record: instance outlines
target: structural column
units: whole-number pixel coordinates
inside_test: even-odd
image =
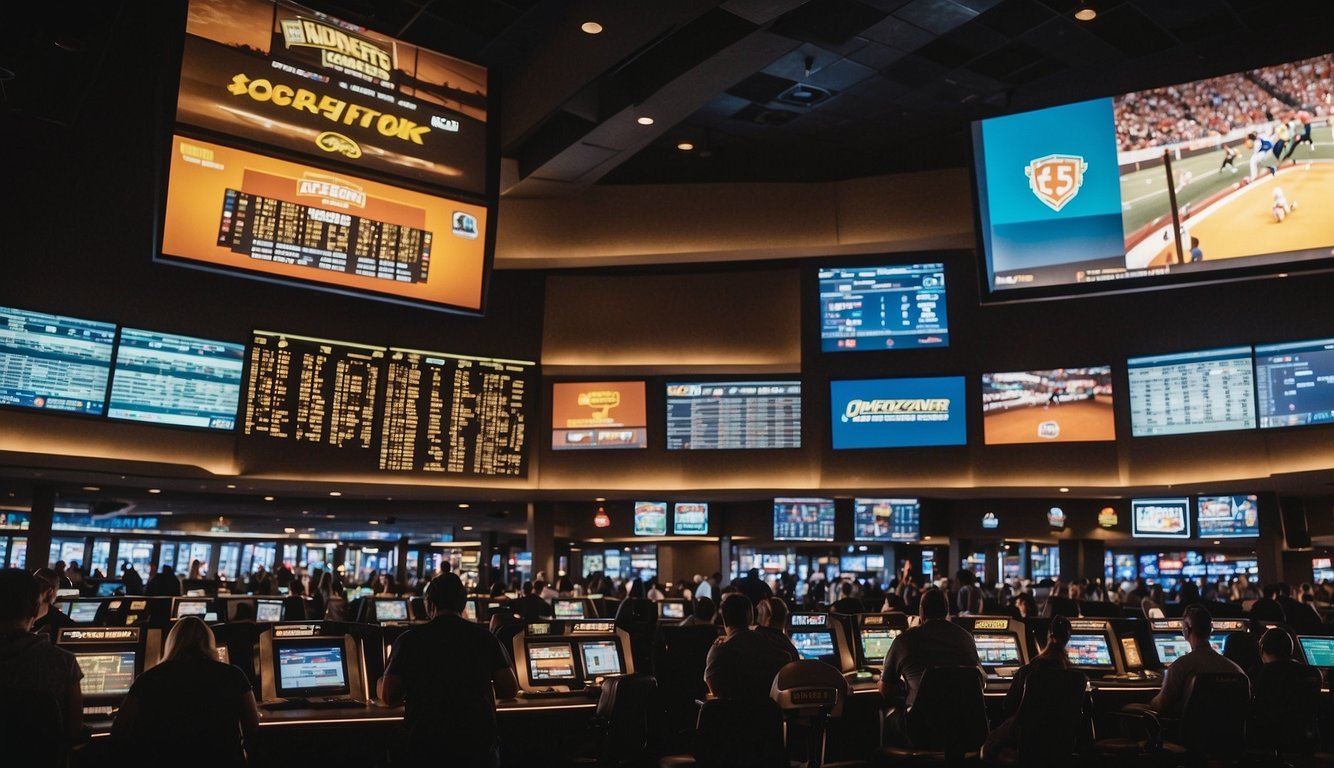
[[[34,485],[31,494],[32,498],[27,535],[27,543],[25,569],[30,572],[42,567],[49,566],[48,558],[52,543],[52,532],[55,498],[55,487],[48,485]]]
[[[527,508],[527,534],[526,547],[532,557],[533,574],[544,571],[548,579],[555,579],[554,514],[552,505],[546,504],[528,503]]]

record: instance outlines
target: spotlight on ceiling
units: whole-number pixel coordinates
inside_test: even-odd
[[[595,21],[587,21],[581,24],[580,28],[585,34],[594,35],[600,34],[604,30],[603,25]]]
[[[1094,20],[1097,16],[1097,11],[1085,3],[1081,2],[1081,7],[1074,13],[1074,18],[1081,21],[1086,22]]]

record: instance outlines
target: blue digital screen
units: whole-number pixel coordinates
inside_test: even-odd
[[[115,361],[108,416],[115,419],[222,430],[233,430],[240,392],[245,345],[126,328],[122,330]]]
[[[1257,404],[1260,428],[1269,428],[1334,423],[1334,338],[1314,341],[1259,346],[1255,348]]]
[[[1258,500],[1256,495],[1242,495],[1240,496],[1201,496],[1197,498],[1197,535],[1201,538],[1228,538],[1255,537],[1259,535],[1258,512]]]
[[[833,449],[843,449],[963,445],[967,442],[964,378],[960,377],[830,381]]]
[[[116,328],[114,324],[4,307],[0,307],[0,405],[95,415],[103,414]]]
[[[849,351],[948,346],[948,327],[943,263],[930,263],[898,266],[825,268],[818,271],[821,315],[821,347],[823,351]]]
[[[854,539],[860,541],[917,541],[920,537],[920,505],[918,499],[868,498],[855,498],[854,503]]]

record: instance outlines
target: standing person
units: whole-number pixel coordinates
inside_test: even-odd
[[[379,684],[378,698],[388,705],[407,704],[404,724],[407,731],[406,749],[415,765],[433,763],[447,756],[449,765],[473,768],[493,768],[499,765],[499,734],[495,717],[495,700],[515,698],[519,687],[507,653],[486,626],[468,621],[461,616],[466,600],[466,591],[458,577],[451,573],[439,576],[427,586],[424,599],[430,622],[413,628],[399,638]]]
[[[126,761],[161,750],[161,754],[190,754],[207,744],[209,766],[246,766],[244,740],[252,737],[258,725],[259,716],[253,691],[247,678],[239,668],[219,661],[214,636],[208,626],[196,616],[186,616],[177,621],[167,636],[163,660],[136,679],[121,706],[112,729],[113,747]]]
[[[159,573],[152,578],[147,585],[146,592],[148,596],[180,596],[182,592],[182,586],[171,565],[164,565]]]
[[[140,595],[144,594],[144,583],[142,577],[135,568],[133,564],[129,562],[123,562],[121,579],[125,586],[125,593],[128,595]]]
[[[735,580],[732,585],[736,591],[746,596],[752,606],[773,596],[772,590],[760,577],[758,568],[750,568],[746,576]]]
[[[55,701],[63,717],[64,732],[71,742],[82,735],[82,697],[80,684],[83,674],[75,657],[69,652],[50,643],[44,635],[34,634],[30,631],[39,611],[39,587],[33,576],[20,569],[0,569],[0,696],[12,696],[19,693],[46,695]]]
[[[1224,157],[1218,171],[1219,174],[1226,168],[1230,168],[1230,172],[1233,174],[1237,173],[1237,169],[1235,165],[1235,161],[1239,154],[1236,149],[1229,145],[1223,147]]]

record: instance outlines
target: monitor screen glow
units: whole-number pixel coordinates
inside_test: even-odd
[[[840,351],[906,349],[949,346],[944,266],[941,262],[910,265],[833,268],[821,268],[818,273],[820,302],[822,352]]]
[[[764,449],[795,449],[801,447],[801,381],[730,381],[687,383],[667,383],[666,388],[667,420],[667,449],[672,450]]]
[[[409,620],[408,604],[406,600],[375,600],[375,619],[380,622],[391,621],[405,621]]]
[[[789,636],[798,653],[800,659],[822,661],[830,664],[837,665],[837,656],[834,644],[833,633],[826,631],[792,631]]]
[[[553,384],[552,401],[552,450],[622,449],[647,448],[646,383],[642,381],[558,383]]]
[[[116,328],[114,324],[4,307],[0,307],[0,373],[0,406],[68,412],[89,415],[102,415],[104,408]]]
[[[832,446],[835,450],[965,445],[967,441],[964,377],[916,378],[830,381]]]
[[[984,374],[982,378],[983,421],[985,444],[1110,441],[1115,439],[1111,366],[1087,367]]]
[[[1313,667],[1328,668],[1334,668],[1334,638],[1329,637],[1301,636],[1298,639],[1304,656],[1308,664]]]
[[[261,600],[256,602],[255,613],[255,620],[258,622],[278,622],[282,620],[284,612],[284,607],[282,601],[275,601]]]
[[[100,603],[95,601],[74,601],[70,603],[69,617],[75,622],[81,624],[91,623],[96,619]]]
[[[835,504],[833,499],[817,498],[775,498],[774,503],[774,540],[814,541],[833,541],[835,534]]]
[[[1131,500],[1132,537],[1167,538],[1190,538],[1189,498],[1163,498],[1161,499],[1135,499]]]
[[[135,678],[136,653],[132,651],[116,651],[114,652],[82,653],[75,654],[84,676],[80,682],[81,690],[85,698],[110,695],[123,695],[128,693]]]
[[[553,604],[554,619],[570,619],[585,618],[585,607],[582,600],[568,600],[556,599]]]
[[[1132,358],[1127,360],[1132,436],[1139,437],[1248,429],[1256,427],[1256,413],[1251,347],[1231,347],[1218,349]]]
[[[1110,646],[1106,634],[1073,634],[1067,646],[1067,653],[1072,665],[1079,667],[1112,667],[1113,663]]]
[[[1258,499],[1256,495],[1240,495],[1238,496],[1201,496],[1197,498],[1197,528],[1198,536],[1203,539],[1222,538],[1238,538],[1255,537],[1259,535],[1259,522]]]
[[[899,629],[883,628],[863,628],[860,632],[860,641],[864,663],[868,665],[879,664],[883,661],[893,642],[900,633]]]
[[[1260,428],[1274,428],[1334,423],[1334,338],[1311,341],[1259,346],[1255,348],[1257,403]]]
[[[582,643],[581,648],[585,675],[595,677],[621,674],[622,668],[618,644],[614,641],[592,641]]]
[[[920,538],[921,507],[918,499],[871,498],[854,498],[854,539],[858,541],[893,541],[914,542]]]
[[[633,530],[635,536],[665,536],[667,532],[667,504],[663,502],[653,502],[639,501],[634,504],[633,521]]]
[[[1022,664],[1022,659],[1017,635],[1006,633],[974,633],[973,638],[979,659],[984,666],[1016,666]]]
[[[305,693],[346,693],[348,689],[346,665],[343,646],[334,641],[327,644],[281,645],[275,644],[277,671],[276,688],[278,695],[301,695]]]
[[[107,414],[113,419],[218,430],[233,430],[239,401],[245,345],[158,332],[123,328],[116,354]]]
[[[1156,633],[1152,637],[1159,660],[1163,666],[1168,666],[1178,658],[1185,655],[1191,651],[1189,642],[1179,633],[1170,634]]]
[[[677,535],[707,535],[709,531],[709,507],[708,503],[686,502],[676,502],[674,506],[674,515],[673,532]]]
[[[572,647],[566,643],[558,645],[527,645],[527,659],[529,670],[529,679],[534,682],[548,682],[571,681],[575,679],[575,674]]]

